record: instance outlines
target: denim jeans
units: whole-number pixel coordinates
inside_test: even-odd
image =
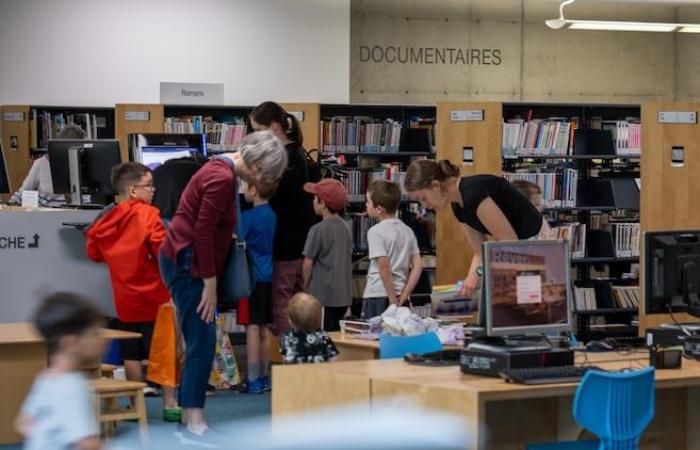
[[[193,252],[191,248],[185,248],[178,253],[176,263],[164,256],[160,255],[160,269],[164,284],[167,286],[176,306],[179,325],[185,341],[185,361],[183,366],[178,400],[181,407],[186,408],[203,408],[214,357],[216,341],[216,326],[214,322],[208,324],[204,322],[196,311],[201,300],[203,289],[203,279],[192,277],[191,272]]]

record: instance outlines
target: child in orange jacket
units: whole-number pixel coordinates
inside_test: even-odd
[[[154,192],[153,177],[149,168],[140,163],[126,162],[112,168],[111,181],[117,196],[116,204],[102,212],[86,231],[87,245],[87,256],[94,261],[106,263],[109,269],[117,315],[120,329],[140,333],[143,338],[136,340],[124,340],[121,345],[127,380],[142,380],[141,361],[149,358],[150,342],[159,305],[170,302],[169,290],[162,284],[158,263],[158,254],[165,235],[165,231],[158,209],[151,205]],[[164,421],[180,421],[181,411],[177,406],[173,387],[163,387],[164,409]]]

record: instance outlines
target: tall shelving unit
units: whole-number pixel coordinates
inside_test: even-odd
[[[588,288],[589,293],[597,294],[585,308],[575,304],[577,332],[580,339],[585,341],[606,336],[631,336],[639,333],[633,322],[637,319],[638,306],[626,303],[615,303],[620,290],[627,292],[624,288],[638,285],[639,278],[623,278],[622,274],[629,270],[631,264],[639,263],[638,244],[634,255],[619,256],[612,247],[613,254],[595,254],[597,246],[592,240],[602,232],[594,231],[594,224],[618,230],[630,228],[619,224],[639,222],[639,204],[619,206],[613,194],[613,203],[606,202],[601,196],[600,203],[589,204],[591,195],[585,195],[603,180],[623,177],[639,179],[640,154],[632,155],[625,148],[625,154],[610,154],[597,148],[588,141],[575,141],[573,136],[564,143],[565,154],[549,154],[555,150],[545,148],[542,155],[519,148],[516,155],[504,145],[503,173],[507,174],[519,171],[525,172],[554,174],[558,184],[548,185],[555,188],[548,193],[560,196],[565,192],[575,196],[553,200],[555,204],[544,208],[543,213],[552,224],[574,222],[585,226],[586,245],[572,250],[579,250],[579,254],[571,260],[574,288]],[[543,128],[542,123],[551,123],[555,129],[563,128],[565,123],[577,124],[577,130],[570,129],[570,133],[588,134],[587,130],[596,129],[607,121],[623,122],[630,118],[640,119],[640,107],[635,105],[577,105],[521,104],[503,104],[503,122],[522,120],[526,122],[540,121],[539,129]],[[569,188],[568,192],[564,186],[568,176],[573,174]],[[581,144],[574,154],[572,147]],[[611,189],[617,181],[609,181]]]

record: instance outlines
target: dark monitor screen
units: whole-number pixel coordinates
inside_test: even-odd
[[[167,147],[194,149],[194,153],[186,156],[198,157],[206,157],[206,135],[202,134],[163,134],[152,133],[148,134],[129,134],[129,157],[130,161],[140,162],[144,164],[149,165],[146,161],[149,156],[144,154],[144,151],[153,151],[153,149]]]
[[[54,193],[71,193],[68,152],[70,148],[75,147],[80,149],[81,192],[88,194],[114,195],[110,180],[112,167],[120,163],[121,159],[119,144],[118,140],[48,140],[48,147],[49,157]]]
[[[501,336],[570,331],[572,323],[569,266],[569,250],[567,241],[500,241],[502,242],[484,242],[484,288],[486,329],[489,336]]]
[[[690,309],[700,308],[698,297],[700,282],[700,229],[689,231],[669,231],[649,232],[645,233],[644,270],[645,310],[647,314],[687,311],[694,315],[698,312]]]
[[[7,194],[11,193],[9,177],[5,160],[4,153],[2,148],[2,144],[0,141],[0,194]]]

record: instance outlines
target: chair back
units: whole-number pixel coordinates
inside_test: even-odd
[[[435,331],[412,336],[394,336],[386,334],[380,335],[379,343],[380,359],[398,358],[402,358],[408,353],[413,353],[422,354],[442,350],[442,345]]]
[[[639,438],[654,416],[654,368],[650,368],[626,372],[612,372],[590,371],[585,374],[575,396],[573,408],[574,417],[581,426],[599,437],[601,441],[601,450],[638,450]]]

